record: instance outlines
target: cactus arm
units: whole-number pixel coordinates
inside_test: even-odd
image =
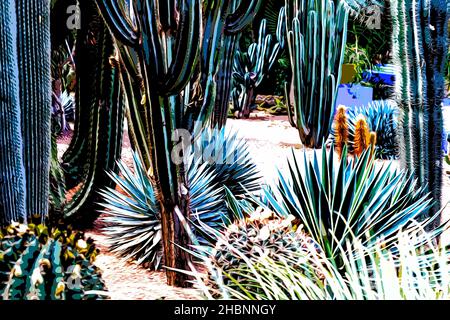
[[[121,69],[120,76],[123,89],[126,99],[126,116],[128,120],[128,128],[130,139],[134,149],[137,150],[143,161],[146,168],[151,168],[151,154],[147,143],[150,139],[149,132],[146,124],[145,115],[145,111],[147,107],[147,100],[145,96],[143,97],[140,78],[129,49],[127,47],[119,45]]]
[[[328,136],[332,124],[335,108],[335,103],[337,92],[337,85],[341,76],[341,67],[346,39],[348,12],[348,7],[341,0],[336,6],[333,0],[316,1],[298,0],[293,3],[285,2],[285,12],[279,15],[286,19],[287,41],[292,70],[293,101],[291,102],[295,111],[295,126],[299,131],[300,138],[303,144],[311,147],[320,148],[324,139]]]
[[[148,71],[144,71],[144,78],[148,77],[153,82],[158,83],[164,78],[165,74],[164,68],[165,68],[163,52],[159,37],[159,33],[157,17],[158,11],[155,5],[154,1],[137,0],[136,5],[136,9],[138,16],[144,17],[140,21],[142,30],[141,31],[143,40],[141,56],[142,64],[145,65]]]
[[[177,26],[175,15],[175,4],[173,1],[169,0],[163,0],[158,2],[158,5],[160,21],[161,27],[163,31],[168,31],[168,30],[176,28]]]
[[[86,2],[81,8],[87,22],[79,31],[82,36],[87,30],[97,30],[92,35],[94,39],[85,38],[77,44],[77,70],[78,76],[77,89],[82,100],[77,100],[78,108],[87,111],[83,119],[85,131],[79,133],[82,149],[74,148],[76,163],[79,169],[72,184],[78,188],[64,209],[64,216],[72,222],[80,226],[90,225],[97,217],[96,199],[98,188],[112,186],[111,181],[105,173],[110,170],[116,171],[116,161],[120,156],[123,133],[124,107],[123,92],[120,86],[120,78],[117,70],[119,66],[115,60],[110,58],[114,52],[114,45],[109,31],[99,15],[97,7],[94,3]],[[71,173],[69,170],[66,174],[66,182]]]
[[[119,6],[118,0],[97,0],[97,4],[99,7],[100,11],[104,13],[103,16],[110,28],[110,29],[118,40],[130,46],[135,46],[138,41],[138,30],[133,26],[131,21],[128,17]]]
[[[242,31],[245,28],[251,23],[258,12],[260,7],[263,2],[262,0],[242,0],[234,12],[229,15],[226,19],[226,25],[225,29],[226,33],[231,34],[235,34]]]
[[[161,90],[166,95],[173,95],[179,92],[186,86],[192,75],[194,68],[197,63],[199,50],[200,36],[201,6],[200,1],[197,0],[193,1],[184,1],[183,4],[180,15],[181,17],[176,42],[176,52],[172,62]]]

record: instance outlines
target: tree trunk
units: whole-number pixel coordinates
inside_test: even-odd
[[[190,287],[191,285],[189,276],[183,273],[173,270],[190,270],[191,257],[186,251],[178,246],[189,249],[190,239],[182,220],[189,216],[189,211],[188,198],[182,195],[180,205],[173,205],[172,203],[168,203],[161,205],[162,209],[162,235],[164,251],[165,265],[168,268],[166,272],[167,279],[167,283],[172,286],[183,287]]]

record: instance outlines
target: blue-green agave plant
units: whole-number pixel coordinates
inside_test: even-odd
[[[263,190],[266,203],[259,201],[261,206],[267,207],[281,216],[295,215],[301,221],[305,230],[320,246],[327,255],[337,266],[341,262],[337,253],[339,248],[351,236],[361,237],[365,246],[379,239],[389,237],[416,219],[422,218],[428,211],[432,205],[432,201],[423,188],[417,188],[413,177],[402,171],[393,170],[390,164],[386,166],[377,166],[368,149],[358,158],[347,158],[347,151],[345,147],[340,162],[332,150],[328,152],[324,145],[320,154],[317,150],[311,159],[305,154],[301,157],[293,155],[292,159],[288,161],[288,169],[286,173],[279,173],[279,186],[272,188],[268,187]]]
[[[352,143],[354,135],[356,121],[358,116],[362,115],[366,120],[370,130],[376,133],[375,157],[379,159],[396,159],[398,155],[397,128],[398,130],[398,109],[396,103],[390,100],[371,101],[368,105],[351,109],[348,112],[349,138],[350,144]]]
[[[234,216],[227,207],[225,187],[238,198],[242,198],[245,194],[259,190],[259,175],[255,165],[252,161],[245,142],[237,138],[235,134],[227,134],[224,129],[218,131],[206,129],[194,137],[191,151],[187,159],[186,175],[187,175],[191,216],[190,220],[192,229],[203,244],[211,241],[211,234],[202,229],[203,224],[213,229],[218,229],[222,228],[233,220]],[[155,269],[159,268],[162,258],[162,238],[160,210],[153,182],[137,154],[134,154],[134,174],[123,162],[119,163],[119,174],[109,173],[110,177],[120,189],[107,188],[100,193],[103,198],[105,231],[112,251],[126,259],[134,259],[140,264],[148,264]]]
[[[359,116],[363,116],[369,126],[369,130],[376,133],[375,157],[378,159],[398,159],[398,147],[397,133],[398,127],[398,109],[396,103],[391,100],[379,100],[370,102],[368,105],[347,109],[348,124],[348,147],[350,152],[352,152],[353,148],[355,129],[355,125]],[[334,129],[331,133],[331,140],[334,140]]]

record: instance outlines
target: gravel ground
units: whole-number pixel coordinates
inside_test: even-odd
[[[86,234],[94,239],[101,252],[96,261],[96,265],[103,271],[103,276],[112,299],[201,299],[199,292],[193,289],[180,289],[167,286],[165,282],[165,275],[161,272],[152,272],[132,263],[123,261],[111,253],[105,244],[105,237],[100,230],[94,230]],[[243,120],[229,120],[230,128],[238,131],[240,136],[245,138],[249,143],[249,150],[267,182],[271,182],[276,178],[277,172],[276,167],[283,171],[286,167],[286,159],[291,153],[293,149],[295,153],[307,152],[312,155],[312,149],[303,149],[300,144],[297,130],[291,127],[285,116],[271,116],[258,112],[251,115],[251,119]],[[450,177],[447,173],[443,176],[443,203],[447,204],[444,213],[444,218],[450,218],[450,192]],[[130,144],[126,134],[122,157],[123,161],[131,166],[132,162]],[[59,141],[58,150],[62,155],[70,140],[67,136]],[[443,112],[446,119],[446,128],[450,129],[450,107],[448,112]],[[450,237],[447,233],[444,238],[446,242],[450,243]],[[444,171],[450,171],[450,166],[444,164]]]

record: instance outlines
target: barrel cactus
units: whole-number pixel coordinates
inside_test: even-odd
[[[98,268],[92,264],[98,252],[91,239],[85,240],[83,234],[69,230],[65,231],[51,230],[43,225],[28,224],[28,226],[16,223],[11,225],[0,232],[0,300],[78,300],[101,299],[107,296],[104,283]]]
[[[232,224],[222,233],[207,259],[208,273],[205,283],[212,295],[216,297],[221,295],[221,287],[231,290],[240,291],[243,295],[247,293],[253,295],[263,294],[263,290],[256,279],[252,280],[245,275],[252,272],[248,267],[258,268],[259,261],[267,258],[277,264],[286,265],[299,271],[305,270],[303,264],[305,260],[299,259],[299,253],[306,252],[312,248],[319,250],[312,239],[305,233],[299,225],[299,221],[292,216],[283,218],[278,217],[271,211],[259,208],[244,220],[238,220]]]

